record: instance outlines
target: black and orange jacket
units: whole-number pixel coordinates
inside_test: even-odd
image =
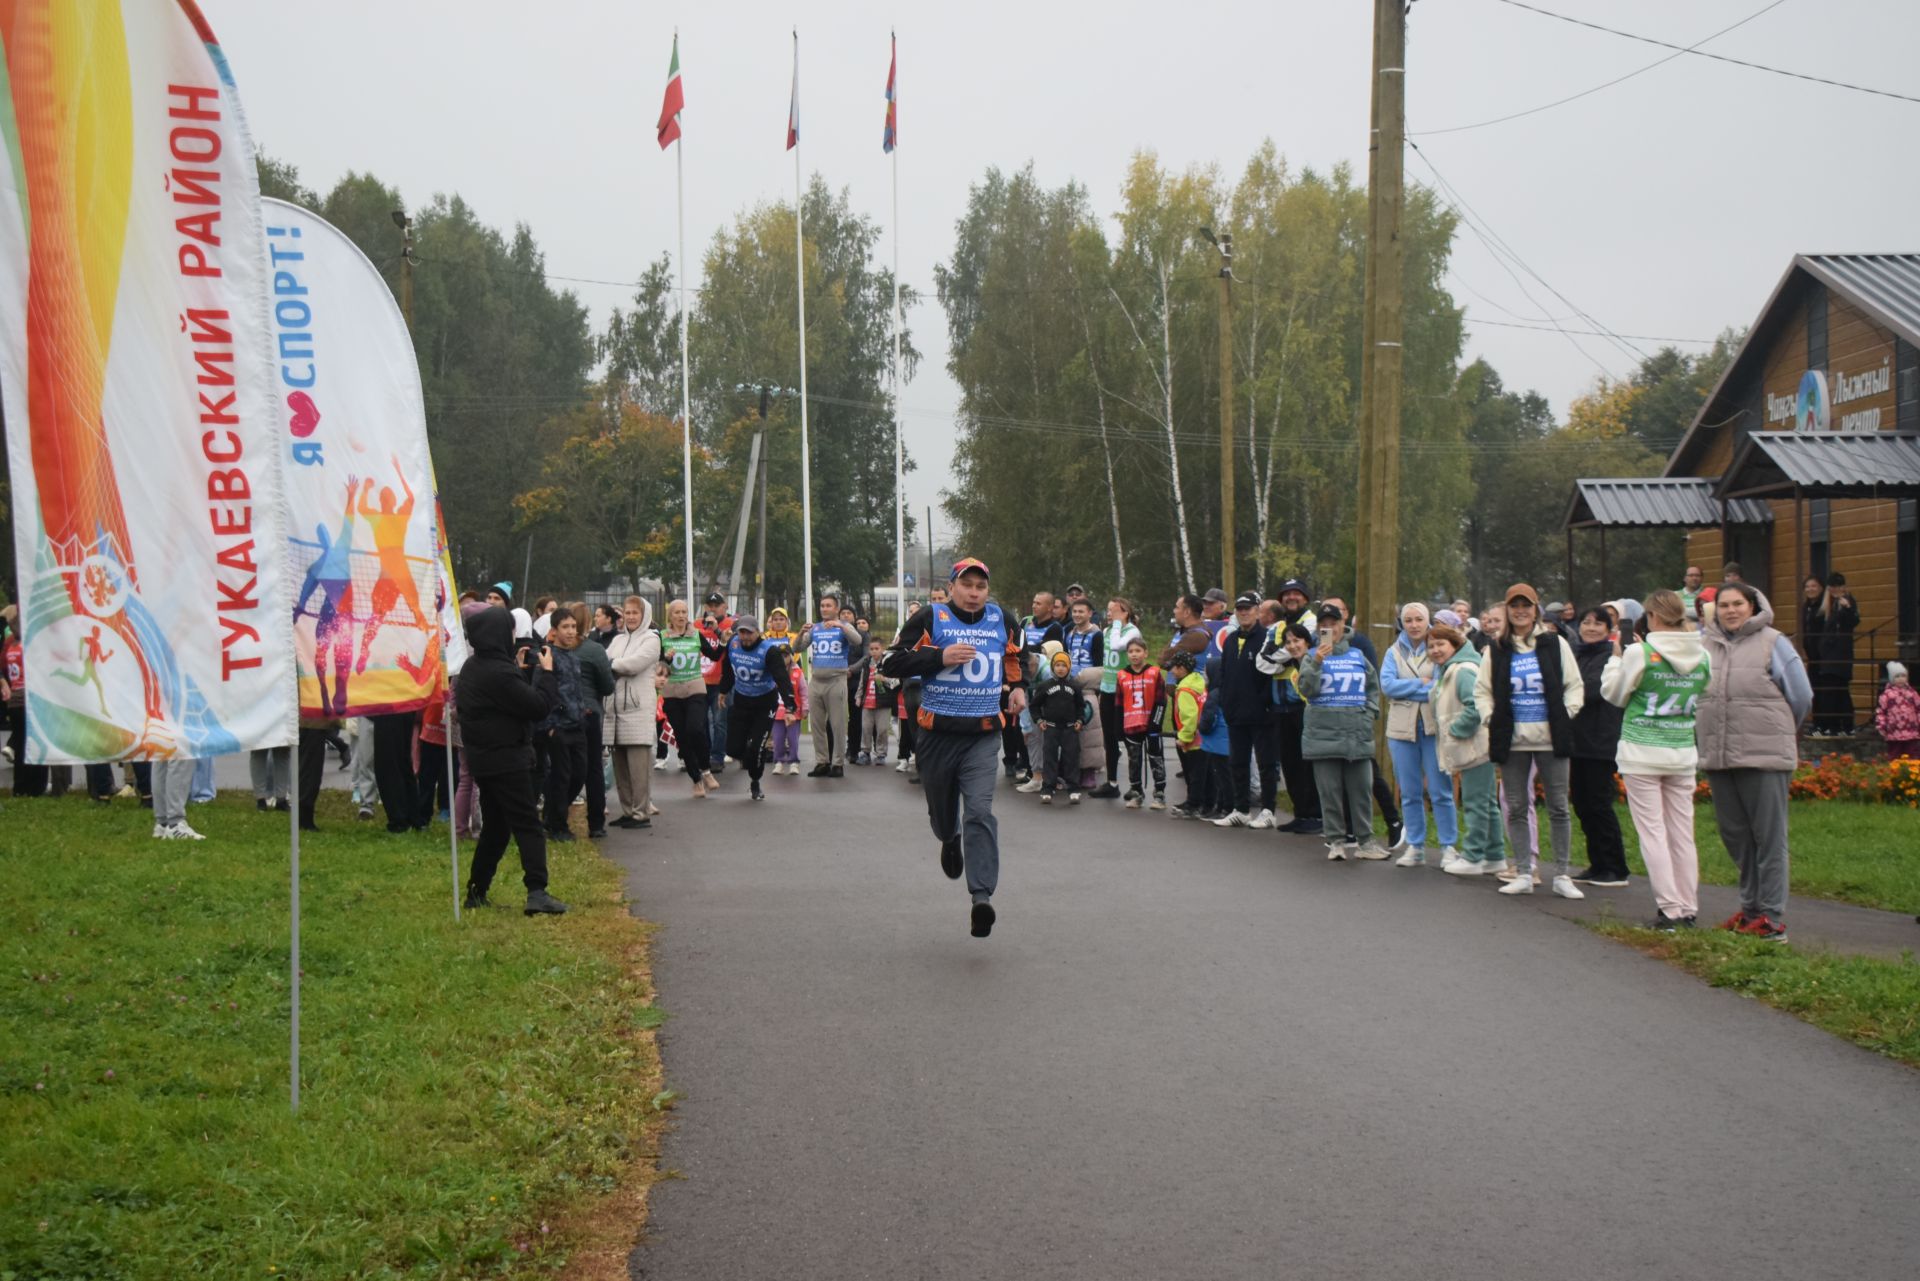
[[[932,639],[933,610],[931,606],[922,606],[909,618],[881,660],[880,674],[894,679],[931,678],[944,669],[940,650]],[[989,717],[971,718],[935,715],[922,706],[916,713],[916,724],[922,729],[961,734],[998,733],[1008,720],[1005,712]],[[1024,637],[1019,622],[1002,610],[1008,633],[1003,671],[1005,688],[1024,688],[1026,682],[1022,659]],[[986,611],[966,611],[949,602],[944,607],[964,623],[978,623]]]

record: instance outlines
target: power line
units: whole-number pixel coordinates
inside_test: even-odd
[[[1563,329],[1557,324],[1536,324],[1469,317],[1462,322],[1467,326],[1486,325],[1508,328],[1593,336],[1616,337],[1648,342],[1673,343],[1707,346],[1712,346],[1718,340],[1663,336],[1614,334],[1610,331],[1587,329]]]
[[[1580,99],[1627,81],[1676,59],[1688,52],[1697,52],[1700,47],[1778,7],[1787,0],[1773,0],[1760,10],[1685,47],[1623,75],[1559,99],[1531,108],[1475,123],[1436,129],[1418,131],[1417,136],[1429,136],[1466,131],[1503,123],[1548,110]]]
[[[1895,92],[1794,71],[1787,69],[1743,60],[1624,31],[1538,7],[1519,0],[1497,0],[1503,4],[1616,36],[1746,68],[1843,89],[1920,104],[1920,98]]]

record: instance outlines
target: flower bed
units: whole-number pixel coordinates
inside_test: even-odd
[[[1797,800],[1836,800],[1897,805],[1920,810],[1920,758],[1861,760],[1849,754],[1835,754],[1799,764],[1790,783],[1790,798]],[[1706,803],[1712,799],[1708,779],[1703,775],[1696,777],[1695,803]],[[1617,800],[1625,801],[1624,782],[1615,774]]]

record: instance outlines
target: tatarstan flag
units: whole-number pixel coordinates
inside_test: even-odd
[[[885,95],[887,104],[883,138],[883,151],[889,154],[893,152],[897,143],[897,105],[896,90],[897,44],[891,41],[890,63]]]
[[[797,31],[794,38],[794,61],[789,119],[787,128],[786,149],[791,150],[796,146],[799,140],[798,114],[799,110],[798,87]]]
[[[684,107],[684,96],[678,56],[677,32],[674,39],[668,82],[659,119],[657,125],[659,146],[664,149],[682,136],[679,116]]]

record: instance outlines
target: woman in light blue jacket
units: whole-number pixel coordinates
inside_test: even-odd
[[[1428,655],[1426,642],[1431,621],[1426,605],[1412,601],[1401,609],[1401,633],[1384,657],[1379,679],[1382,692],[1389,699],[1386,732],[1404,815],[1404,834],[1408,847],[1395,866],[1410,867],[1425,864],[1428,829],[1423,791],[1433,810],[1435,835],[1442,848],[1441,864],[1457,858],[1458,818],[1450,782],[1439,766],[1437,732],[1430,696],[1439,668]]]

